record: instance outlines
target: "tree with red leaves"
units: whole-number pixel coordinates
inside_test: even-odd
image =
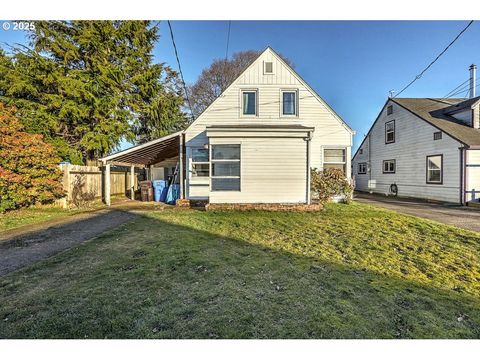
[[[52,145],[44,143],[42,135],[26,133],[22,124],[15,115],[16,108],[6,107],[0,102],[0,212],[31,205],[49,203],[64,196],[64,192],[61,181],[62,173],[58,167],[59,159]]]

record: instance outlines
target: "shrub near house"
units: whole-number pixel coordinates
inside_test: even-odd
[[[0,103],[0,212],[31,205],[48,203],[64,195],[61,182],[62,174],[57,166],[59,159],[54,150],[53,146],[44,142],[41,135],[37,135],[26,133],[20,120],[15,117],[15,109],[6,107]]]

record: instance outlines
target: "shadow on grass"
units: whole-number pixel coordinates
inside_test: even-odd
[[[100,236],[94,240],[44,261],[0,279],[0,337],[5,338],[480,338],[480,301],[468,295],[421,285],[414,282],[336,263],[290,253],[174,223],[160,213],[149,216],[141,214],[137,220]],[[210,215],[211,227],[216,226],[214,216]]]

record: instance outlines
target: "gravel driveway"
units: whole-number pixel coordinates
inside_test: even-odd
[[[445,224],[452,225],[468,230],[480,232],[480,210],[458,205],[430,203],[417,200],[403,199],[363,193],[355,193],[355,200],[362,203],[373,205],[385,208],[407,214],[440,222]]]
[[[137,215],[130,212],[118,210],[102,210],[96,212],[78,215],[66,221],[31,231],[25,231],[21,234],[13,235],[7,238],[2,238],[0,242],[0,276],[29,265],[49,257],[83,242],[98,236],[107,231],[115,228],[135,218]]]

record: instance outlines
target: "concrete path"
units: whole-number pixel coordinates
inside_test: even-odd
[[[401,199],[392,197],[387,197],[379,195],[374,195],[362,193],[356,193],[354,197],[356,201],[385,208],[403,213],[436,221],[468,230],[480,232],[480,210],[463,206],[432,203],[424,202],[420,200]]]
[[[131,212],[114,209],[107,209],[94,212],[81,214],[77,215],[53,224],[37,225],[31,230],[24,230],[20,233],[15,233],[12,235],[3,235],[0,244],[0,276],[47,258],[81,243],[96,237],[107,231],[115,228],[135,218],[137,215]]]

